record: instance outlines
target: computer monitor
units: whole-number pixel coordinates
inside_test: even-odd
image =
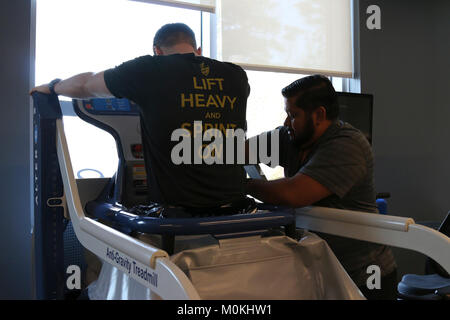
[[[350,123],[353,126],[358,129],[366,136],[370,143],[372,143],[372,126],[373,104],[373,95],[367,94],[362,94],[342,92],[338,92],[338,100],[340,111],[340,120]]]

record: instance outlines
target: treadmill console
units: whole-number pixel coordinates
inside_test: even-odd
[[[89,100],[83,100],[83,107],[86,112],[92,115],[139,115],[139,110],[137,105],[127,99],[106,99],[97,98]]]
[[[147,202],[148,187],[147,178],[144,162],[144,156],[142,142],[141,138],[139,106],[128,99],[106,98],[97,98],[86,100],[74,100],[73,104],[75,112],[80,118],[97,127],[110,133],[116,141],[118,149],[119,165],[116,176],[116,182],[121,186],[120,191],[115,196],[116,200],[125,206],[128,207]]]

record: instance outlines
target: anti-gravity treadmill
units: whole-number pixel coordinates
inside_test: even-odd
[[[64,216],[70,220],[77,238],[82,246],[102,260],[102,269],[97,280],[89,288],[89,297],[95,299],[144,299],[156,297],[166,299],[363,299],[362,295],[324,241],[307,230],[323,232],[411,249],[427,254],[442,265],[446,270],[450,270],[450,258],[441,254],[450,248],[450,240],[441,234],[415,224],[413,219],[326,208],[311,207],[294,210],[259,204],[257,213],[213,216],[184,219],[160,218],[157,205],[146,203],[146,185],[142,170],[143,166],[138,107],[125,99],[73,100],[73,108],[80,118],[112,134],[117,144],[119,164],[116,174],[99,185],[93,179],[75,180],[63,126],[61,108],[57,96],[34,93],[35,217],[35,243],[37,255],[43,258],[37,260],[36,272],[42,279],[39,287],[43,296],[60,297],[65,285],[62,264],[64,254],[61,231],[65,223]],[[187,243],[196,242],[197,237],[209,236],[214,241],[203,246],[187,246],[182,250],[174,250],[179,236]],[[162,242],[159,248],[138,235],[161,235]],[[295,226],[305,230],[300,240],[294,238]],[[271,234],[270,230],[281,230],[285,233]]]

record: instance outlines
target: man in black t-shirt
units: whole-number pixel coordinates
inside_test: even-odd
[[[245,173],[242,165],[225,162],[227,147],[224,138],[236,130],[246,131],[246,104],[250,89],[245,71],[237,65],[221,62],[201,56],[201,49],[196,46],[195,36],[192,30],[184,24],[177,23],[163,26],[155,35],[153,46],[154,56],[143,56],[124,63],[117,67],[98,73],[84,73],[62,81],[56,80],[32,90],[47,93],[53,92],[57,94],[83,99],[97,97],[110,97],[127,98],[140,106],[142,134],[146,166],[150,190],[150,200],[171,206],[189,208],[212,208],[237,203],[244,199],[243,184]],[[218,143],[211,147],[212,143],[222,139],[225,143]]]

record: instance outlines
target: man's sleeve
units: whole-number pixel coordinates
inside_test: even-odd
[[[123,63],[115,68],[109,69],[104,72],[104,78],[106,86],[115,97],[120,98],[127,98],[135,102],[139,100],[142,94],[141,90],[146,87],[145,84],[149,82],[149,77],[151,76],[152,70],[150,70],[149,56],[144,56]]]
[[[367,171],[366,160],[362,149],[357,142],[347,137],[341,137],[329,141],[320,146],[311,159],[300,169],[300,173],[307,175],[321,184],[333,193],[341,198],[345,196],[354,185],[364,177]]]

